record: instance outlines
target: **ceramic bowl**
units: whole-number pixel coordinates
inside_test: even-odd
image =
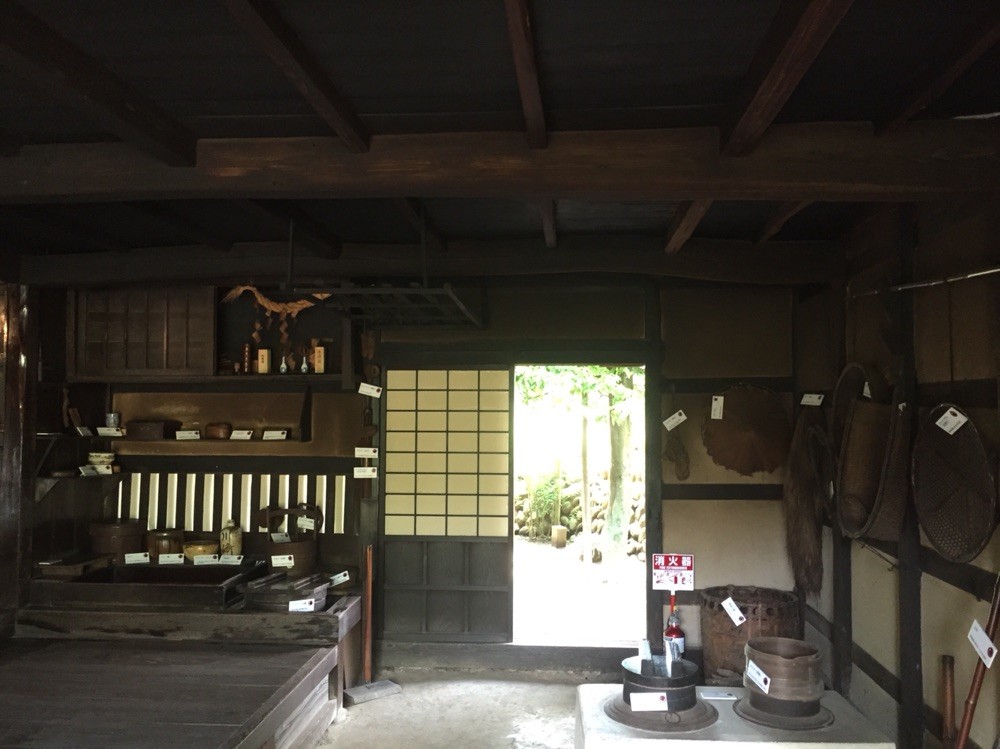
[[[219,550],[219,543],[207,541],[188,541],[183,544],[183,553],[186,558],[193,561],[195,556],[202,555],[210,555],[217,554]]]

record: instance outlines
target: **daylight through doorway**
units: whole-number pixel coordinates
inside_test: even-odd
[[[515,368],[514,403],[514,531],[513,636],[517,644],[601,646],[634,644],[645,637],[645,470],[644,367],[632,367],[580,366],[524,366]]]

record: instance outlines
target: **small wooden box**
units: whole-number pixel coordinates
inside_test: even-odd
[[[267,374],[270,372],[271,358],[271,353],[269,349],[259,349],[257,352],[257,374]]]

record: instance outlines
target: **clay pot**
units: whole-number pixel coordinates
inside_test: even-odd
[[[119,520],[104,522],[94,522],[90,524],[89,529],[91,540],[92,551],[97,554],[114,554],[113,564],[120,565],[125,564],[125,554],[141,552],[144,532],[144,524],[133,520]]]
[[[160,554],[170,554],[183,553],[184,531],[181,529],[157,529],[148,532],[145,537],[146,541],[146,548],[153,563],[157,562]]]

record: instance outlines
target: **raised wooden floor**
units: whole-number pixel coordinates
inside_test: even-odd
[[[330,701],[330,673],[338,663],[336,649],[256,645],[223,645],[193,642],[30,640],[0,640],[0,746],[39,749],[102,749],[128,747],[175,749],[182,747],[250,747],[296,745],[293,734],[306,727],[295,720],[329,721],[337,704]]]

